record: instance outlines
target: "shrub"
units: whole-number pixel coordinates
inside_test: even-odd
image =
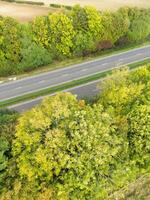
[[[143,40],[149,36],[150,34],[150,11],[148,8],[147,10],[145,9],[130,8],[129,10],[128,8],[128,14],[130,21],[130,25],[129,29],[128,34],[127,34],[130,41],[133,42]]]
[[[44,5],[44,2],[39,2],[35,1],[37,2],[33,1],[29,1],[17,0],[13,0],[17,3],[26,4],[36,5],[40,5],[40,6]]]
[[[11,2],[15,2],[15,0],[3,0],[1,1]]]
[[[42,66],[49,64],[52,62],[52,56],[45,48],[34,42],[29,38],[24,38],[22,41],[22,45],[23,45],[22,49],[20,53],[21,57],[21,60],[19,64],[18,65],[18,70],[21,71],[30,71],[39,67]]]
[[[6,138],[0,136],[0,192],[1,190],[2,189],[5,182],[6,175],[6,171],[8,162],[7,151],[9,151],[9,144],[7,140],[6,139]]]
[[[145,168],[145,169],[149,168],[150,164],[150,158],[149,154],[150,150],[150,105],[138,105],[133,108],[129,114],[128,120],[129,120],[130,127],[129,130],[130,148],[130,155],[134,162],[141,167]]]
[[[61,8],[62,6],[59,4],[50,4],[51,7],[57,8]]]
[[[11,180],[14,175],[13,166],[14,166],[14,162],[12,162],[11,147],[12,149],[12,141],[14,137],[15,132],[15,128],[17,121],[18,117],[18,113],[14,112],[16,111],[11,111],[3,109],[1,109],[0,112],[0,192],[2,192],[3,191],[5,187],[11,186],[10,181],[11,183]]]
[[[64,8],[68,10],[72,10],[72,6],[67,5],[63,5]]]

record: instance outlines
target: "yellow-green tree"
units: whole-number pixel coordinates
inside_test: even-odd
[[[129,30],[127,35],[130,41],[132,42],[136,42],[142,40],[143,40],[149,36],[150,34],[150,9],[144,9],[132,8],[128,8],[128,14],[130,21],[130,25]]]
[[[14,19],[7,17],[0,17],[0,76],[5,75],[11,74],[12,72],[16,72],[17,70],[14,65],[18,63],[20,59],[20,54],[21,44],[21,40],[20,42],[21,37],[19,25]]]
[[[100,12],[95,9],[95,8],[87,6],[83,8],[77,5],[78,6],[73,7],[73,9],[71,13],[71,17],[75,31],[74,44],[74,53],[77,54],[87,54],[85,53],[91,51],[95,50],[97,41],[101,38],[102,25],[101,24],[101,16]]]
[[[109,179],[112,172],[110,166],[116,166],[116,161],[122,152],[126,152],[122,144],[124,140],[122,137],[116,137],[115,128],[111,123],[113,122],[107,113],[105,113],[101,105],[94,105],[93,107],[85,105],[84,101],[79,101],[72,95],[67,93],[65,94],[61,94],[44,100],[41,105],[24,114],[20,119],[16,134],[13,151],[17,159],[17,163],[21,177],[27,178],[28,181],[38,184],[44,183],[54,188],[54,199],[90,199],[103,198],[107,196],[107,191],[103,185],[106,181],[110,185]]]
[[[126,10],[121,9],[113,13],[111,12],[103,12],[102,15],[102,27],[103,25],[102,34],[102,42],[108,42],[113,45],[114,45],[114,43],[126,34],[128,30],[130,23]]]
[[[112,75],[108,77],[108,79],[103,81],[102,85],[100,85],[101,90],[100,97],[100,103],[107,109],[113,111],[117,114],[123,114],[123,115],[129,112],[131,106],[142,93],[144,88],[144,85],[141,83],[134,83],[130,78],[129,74],[130,74],[128,69],[122,69],[118,70],[115,70],[113,74]]]
[[[51,15],[49,15],[50,31],[49,39],[50,41],[52,51],[54,51],[56,56],[70,56],[71,54],[71,50],[73,46],[73,38],[75,34],[72,24],[71,20],[69,18],[66,14],[60,13],[55,13]]]
[[[143,105],[137,105],[133,107],[128,116],[129,126],[129,135],[128,133],[130,140],[130,155],[134,162],[135,163],[141,167],[141,166],[145,168],[145,170],[150,169],[150,145],[150,105],[147,104]]]
[[[49,49],[51,47],[50,40],[50,26],[49,22],[48,17],[44,17],[40,16],[42,17],[36,17],[31,24],[31,30],[33,38],[33,39],[36,43],[41,45],[47,49]]]

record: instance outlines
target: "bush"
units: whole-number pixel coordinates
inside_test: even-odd
[[[15,0],[3,0],[1,1],[11,2],[15,2]]]
[[[72,6],[67,5],[63,5],[64,8],[68,10],[72,10]]]
[[[3,76],[5,77],[13,74],[17,74],[18,72],[16,67],[13,63],[8,61],[9,60],[4,60],[0,62],[0,77],[4,77]]]
[[[36,5],[40,5],[41,6],[45,4],[42,2],[29,1],[17,0],[13,0],[17,3],[26,4]]]
[[[50,4],[51,7],[57,8],[61,8],[62,6],[59,4]]]
[[[5,109],[0,109],[0,136],[3,137],[5,137],[11,144],[13,137],[14,139],[15,126],[19,115],[16,111],[12,111]]]
[[[143,9],[132,8],[128,9],[128,14],[130,21],[130,25],[129,30],[127,35],[130,41],[133,42],[144,40],[146,38],[150,35],[150,9]]]
[[[138,105],[140,106],[135,106],[131,111],[128,118],[130,126],[129,130],[130,146],[130,155],[136,164],[143,167],[144,169],[149,168],[150,170],[150,158],[149,154],[150,150],[150,105]]]
[[[14,174],[13,171],[13,162],[11,161],[12,157],[11,152],[12,145],[12,141],[14,137],[15,132],[15,128],[19,114],[14,111],[11,111],[3,109],[1,109],[0,112],[0,191],[1,193],[4,189],[4,188],[9,186],[10,188],[11,176],[12,178]]]
[[[18,71],[22,71],[20,72],[26,71],[30,71],[39,67],[42,66],[49,64],[52,62],[52,55],[43,47],[36,43],[31,41],[30,38],[25,38],[22,40],[22,44],[23,46],[20,54],[21,56],[21,60],[19,64],[18,65]]]
[[[72,6],[65,5],[55,4],[50,4],[50,7],[59,8],[64,8],[68,10],[71,10],[72,8]]]

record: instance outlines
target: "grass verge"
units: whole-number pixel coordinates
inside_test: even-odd
[[[113,72],[113,68],[112,70],[110,70],[102,72],[89,76],[79,79],[68,82],[60,85],[44,89],[31,93],[16,97],[8,100],[2,101],[0,103],[0,108],[5,107],[22,102],[29,100],[34,99],[38,97],[48,95],[61,91],[77,86],[81,85],[94,81],[98,80],[105,77],[109,75]],[[128,66],[131,70],[143,65],[148,64],[150,61],[150,59],[149,59],[135,63],[129,64]]]

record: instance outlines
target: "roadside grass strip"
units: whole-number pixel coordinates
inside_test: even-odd
[[[52,94],[58,92],[63,91],[67,89],[74,88],[72,87],[83,85],[89,83],[93,81],[99,80],[103,78],[113,73],[112,72],[117,68],[113,68],[113,69],[105,71],[79,79],[74,80],[69,82],[63,83],[63,84],[51,87],[36,91],[36,92],[31,93],[20,96],[6,100],[0,102],[0,108],[6,107],[12,105],[22,102],[30,100],[35,99],[38,97],[40,97]],[[130,70],[132,70],[143,65],[145,65],[149,63],[150,62],[150,58],[134,63],[126,65],[123,65],[122,68],[124,66],[128,66]],[[120,66],[119,68],[121,68],[122,67]]]

